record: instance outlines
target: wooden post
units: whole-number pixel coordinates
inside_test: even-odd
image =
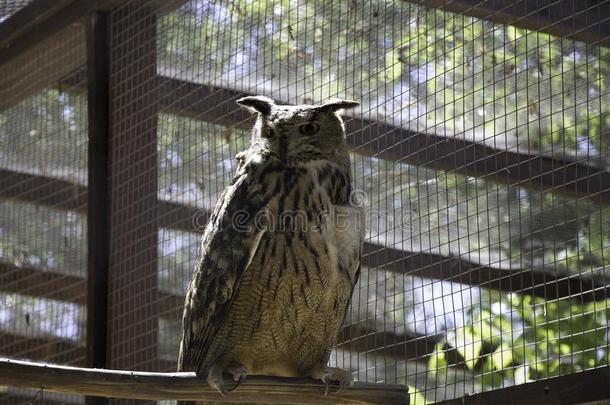
[[[158,370],[159,365],[158,343],[157,276],[157,141],[156,47],[156,12],[141,2],[130,2],[112,12],[110,22],[110,119],[111,123],[110,142],[110,225],[111,235],[110,252],[108,365],[113,368]]]
[[[87,365],[98,368],[106,367],[108,298],[108,276],[110,232],[109,226],[108,183],[109,164],[108,157],[109,54],[107,15],[102,12],[93,12],[87,18],[86,30],[87,42],[88,121],[89,142],[88,147],[88,191],[87,229],[88,265],[87,290],[87,332],[86,341]],[[106,403],[106,399],[89,397],[85,402],[89,405]]]

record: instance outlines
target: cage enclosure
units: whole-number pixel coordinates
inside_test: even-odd
[[[185,291],[196,261],[201,234],[220,193],[236,171],[235,154],[247,148],[253,119],[234,102],[244,95],[264,95],[284,103],[307,104],[338,98],[357,100],[361,105],[344,116],[355,188],[366,198],[368,221],[360,275],[343,328],[331,356],[331,365],[349,370],[358,382],[405,386],[412,404],[463,402],[576,403],[610,398],[610,309],[608,276],[610,257],[610,0],[414,0],[410,1],[138,0],[5,0],[0,4],[0,357],[75,366],[163,372],[175,372]],[[30,403],[38,391],[8,386],[0,388],[0,403]],[[82,403],[96,400],[77,395],[44,392],[45,403]]]

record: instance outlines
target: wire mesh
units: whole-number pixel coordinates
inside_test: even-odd
[[[33,1],[31,0],[2,0],[0,3],[0,23],[6,20],[18,11]]]
[[[86,82],[84,78],[85,58],[84,30],[79,24],[60,31],[0,67],[0,316],[0,355],[21,359],[83,365],[85,361],[86,246],[87,174],[87,105]],[[72,395],[40,394],[35,391],[4,387],[0,391],[0,404],[31,403],[35,398],[53,403],[80,403],[84,398]],[[17,8],[17,2],[5,2],[0,7],[0,16],[8,15]]]
[[[535,167],[546,158],[567,170],[606,169],[607,153],[608,50],[596,44],[575,41],[538,32],[410,3],[189,1],[170,11],[155,14],[151,9],[126,6],[113,12],[114,24],[126,27],[114,33],[115,47],[127,49],[112,61],[119,75],[131,68],[130,50],[144,66],[116,81],[117,96],[129,100],[118,108],[130,111],[123,120],[136,123],[118,130],[124,138],[117,151],[131,162],[118,170],[135,174],[127,179],[159,203],[153,223],[143,218],[141,239],[147,239],[145,263],[137,261],[156,291],[140,290],[141,276],[131,284],[117,281],[123,294],[111,304],[117,313],[127,309],[135,291],[148,297],[142,308],[120,315],[147,325],[143,336],[142,327],[112,316],[113,333],[124,338],[112,342],[115,364],[135,366],[144,363],[120,362],[144,353],[159,353],[160,364],[145,356],[147,365],[173,370],[179,342],[181,299],[196,259],[199,234],[220,191],[227,185],[234,170],[234,154],[247,146],[249,118],[235,109],[234,100],[245,93],[266,95],[286,103],[312,103],[335,97],[359,100],[363,105],[346,121],[356,188],[368,194],[370,219],[361,278],[354,295],[345,330],[332,357],[333,363],[351,370],[359,381],[409,384],[413,403],[433,402],[605,365],[608,361],[606,278],[608,246],[607,207],[590,199],[607,195],[607,182],[574,197],[577,179],[547,182]],[[117,278],[132,277],[134,270],[117,266]],[[134,248],[119,235],[115,246],[122,251]],[[139,193],[131,203],[134,209],[144,203]],[[550,23],[568,26],[578,17]],[[145,143],[138,126],[147,121]],[[488,156],[471,152],[484,145]],[[156,151],[154,163],[143,149]],[[489,156],[496,164],[476,164]],[[143,59],[156,61],[154,72]],[[123,199],[116,209],[130,210]],[[158,340],[147,334],[158,327]],[[588,288],[573,289],[584,280]],[[133,266],[133,254],[124,257]],[[138,98],[124,97],[131,90]]]
[[[610,123],[610,37],[604,13],[609,3],[548,2],[543,9],[532,8],[533,2],[493,2],[492,9],[475,2],[434,2],[210,1],[176,1],[159,9],[158,2],[124,2],[111,12],[111,115],[109,368],[175,370],[184,292],[195,264],[200,237],[212,207],[235,171],[235,154],[248,146],[251,118],[234,104],[243,94],[262,94],[288,103],[316,103],[332,98],[355,99],[362,105],[345,118],[355,188],[366,193],[369,221],[361,275],[344,328],[331,358],[333,364],[350,370],[358,381],[408,384],[413,404],[424,404],[604,366],[609,362],[607,275],[610,235],[608,162]],[[5,83],[24,88],[5,92],[6,108],[0,116],[3,169],[84,186],[86,158],[83,79],[63,78],[83,65],[82,41],[63,39],[63,49],[39,48],[24,56]],[[65,295],[71,292],[73,276],[83,277],[83,203],[45,196],[54,205],[22,204],[15,192],[3,205],[0,240],[9,240],[4,256],[30,278],[51,270],[64,274]],[[38,304],[3,286],[4,318],[18,336],[29,327]],[[31,140],[32,113],[24,108],[54,111],[71,124],[45,137],[44,149]],[[81,319],[82,301],[59,308],[66,298],[45,302],[45,311]],[[37,241],[36,250],[64,252],[63,256],[25,253],[12,247],[11,237]],[[67,325],[60,338],[81,341],[82,332]],[[26,357],[23,350],[1,343],[1,352]],[[37,218],[49,237],[40,239],[31,218]],[[35,283],[28,283],[32,297],[45,296]],[[64,68],[41,70],[40,59]],[[72,198],[82,198],[83,189],[75,186]],[[72,105],[71,114],[51,104]],[[55,361],[79,362],[72,354]],[[35,338],[48,337],[41,326]],[[19,107],[24,94],[31,105]],[[68,49],[82,57],[68,59]],[[51,118],[40,125],[50,129]]]

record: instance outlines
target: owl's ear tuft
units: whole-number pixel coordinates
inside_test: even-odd
[[[320,106],[320,110],[330,112],[335,112],[339,110],[343,110],[350,109],[354,108],[360,105],[358,102],[349,100],[331,100],[324,103]]]
[[[275,105],[274,101],[268,97],[262,96],[249,96],[238,99],[236,103],[254,112],[257,112],[265,116],[270,115],[272,106]]]

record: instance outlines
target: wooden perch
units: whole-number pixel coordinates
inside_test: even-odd
[[[111,370],[73,367],[4,359],[0,359],[0,385],[102,397],[150,400],[200,400],[233,403],[251,402],[309,404],[391,404],[409,405],[407,386],[358,383],[348,389],[337,392],[337,387],[332,385],[328,396],[324,396],[325,386],[322,382],[306,378],[290,378],[259,376],[249,376],[239,388],[224,397],[211,389],[203,378],[198,377],[192,372],[169,373]]]

